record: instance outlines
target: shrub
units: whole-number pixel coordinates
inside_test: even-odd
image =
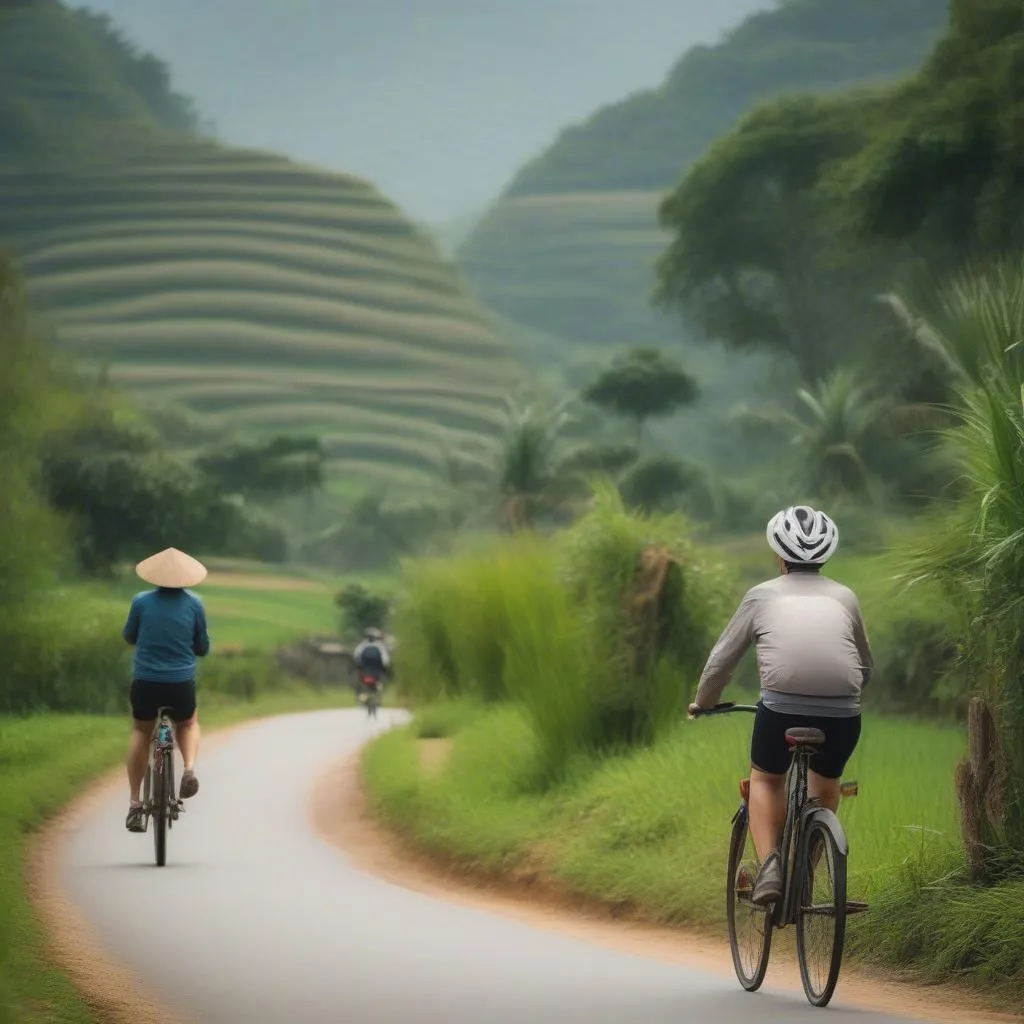
[[[544,756],[546,778],[558,777],[576,751],[650,741],[663,723],[680,718],[703,660],[725,618],[732,589],[719,567],[708,561],[692,540],[688,523],[680,516],[645,517],[627,514],[613,487],[600,489],[590,511],[575,527],[546,539],[527,534],[495,542],[490,548],[449,560],[420,560],[407,565],[396,627],[402,643],[403,681],[414,699],[469,697],[491,702],[511,699],[524,707],[534,724]]]
[[[201,665],[196,677],[200,703],[204,703],[207,697],[224,697],[252,701],[264,694],[282,690],[288,686],[288,677],[271,656],[264,652],[213,655]]]
[[[335,597],[335,604],[340,608],[342,616],[342,633],[351,637],[362,635],[368,627],[384,628],[389,614],[389,599],[384,595],[372,593],[360,583],[354,582],[345,586]]]
[[[130,653],[120,635],[120,623],[112,622],[108,606],[88,599],[82,600],[66,593],[56,593],[45,600],[40,600],[18,610],[9,610],[0,623],[0,646],[5,654],[0,672],[0,712],[22,714],[46,710],[80,712],[114,712],[127,710]]]

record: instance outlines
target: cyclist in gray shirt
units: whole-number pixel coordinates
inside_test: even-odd
[[[809,794],[834,811],[839,805],[841,775],[859,740],[861,725],[861,693],[871,673],[872,656],[857,597],[852,590],[819,573],[838,546],[838,529],[828,516],[807,506],[797,506],[777,512],[767,526],[767,540],[778,559],[781,575],[749,590],[708,658],[690,711],[714,707],[746,650],[755,646],[761,687],[751,744],[751,770],[749,804],[751,832],[761,865],[751,899],[762,906],[773,903],[781,897],[781,868],[777,852],[786,816],[785,774],[791,757],[784,733],[791,727],[812,727],[824,731],[827,741],[815,751],[810,763]]]

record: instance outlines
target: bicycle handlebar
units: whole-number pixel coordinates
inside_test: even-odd
[[[699,709],[688,716],[691,720],[710,715],[724,714],[738,712],[747,712],[754,713],[758,710],[756,705],[750,705],[738,704],[731,702],[717,703],[713,708],[707,709]]]

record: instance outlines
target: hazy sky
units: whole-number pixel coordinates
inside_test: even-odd
[[[130,38],[169,62],[178,88],[194,97],[226,141],[278,150],[297,159],[366,176],[417,219],[440,221],[473,212],[494,198],[520,165],[551,142],[561,128],[582,119],[602,105],[659,82],[673,62],[694,42],[712,42],[749,12],[772,6],[773,0],[78,0],[79,4],[111,13]]]

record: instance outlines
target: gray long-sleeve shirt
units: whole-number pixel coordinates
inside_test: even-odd
[[[700,680],[695,702],[703,708],[716,704],[743,655],[752,644],[756,650],[764,706],[780,712],[844,717],[859,714],[861,693],[870,676],[873,660],[857,597],[848,587],[817,573],[792,572],[750,588],[710,654]]]

